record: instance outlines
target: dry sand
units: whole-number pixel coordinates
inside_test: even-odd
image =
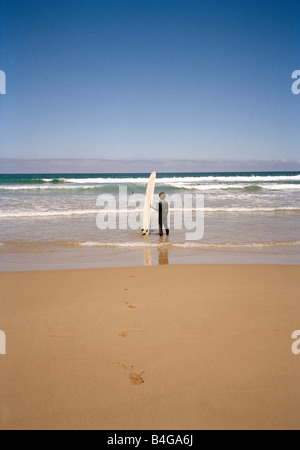
[[[158,267],[11,273],[0,273],[0,327],[7,335],[7,355],[0,355],[0,429],[295,429],[300,429],[300,356],[292,355],[292,332],[300,328],[300,266],[258,266],[187,265]]]

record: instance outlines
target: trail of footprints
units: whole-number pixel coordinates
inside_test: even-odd
[[[117,365],[127,371],[129,370],[130,371],[129,376],[130,382],[131,380],[132,385],[140,385],[144,383],[144,381],[143,376],[145,372],[143,371],[138,373],[135,368],[134,366],[130,366],[130,367],[125,364],[118,362],[118,364]]]
[[[123,363],[118,362],[118,366],[123,368],[124,370],[128,370],[130,371],[129,376],[130,382],[131,380],[132,385],[140,385],[144,383],[144,381],[143,376],[145,372],[144,371],[140,372],[137,372],[133,366],[128,367],[126,364],[121,364]],[[123,303],[130,309],[132,310],[137,308],[137,306],[129,303],[128,301],[124,301]],[[128,331],[124,330],[119,333],[120,338],[127,338],[128,336]],[[129,278],[136,278],[136,276],[130,273]],[[124,287],[124,291],[129,291],[129,289]]]

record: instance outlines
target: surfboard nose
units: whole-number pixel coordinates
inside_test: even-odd
[[[146,191],[144,207],[143,218],[143,227],[141,231],[143,236],[144,235],[149,235],[151,219],[151,203],[152,203],[155,186],[156,176],[156,172],[152,172],[149,179]]]

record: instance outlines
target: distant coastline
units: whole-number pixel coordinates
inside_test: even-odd
[[[168,159],[140,159],[138,160],[122,159],[32,159],[0,158],[0,174],[11,174],[64,173],[135,173],[147,173],[153,170],[163,173],[177,173],[226,172],[275,172],[300,171],[300,161],[294,160],[214,160]]]

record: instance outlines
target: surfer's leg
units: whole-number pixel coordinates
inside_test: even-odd
[[[166,235],[169,236],[169,228],[168,221],[168,217],[167,215],[163,215],[163,226],[166,230]]]
[[[159,223],[159,235],[162,236],[163,236],[163,227],[162,223]]]
[[[160,201],[159,206],[159,235],[162,236],[163,236],[163,217],[162,204]]]

